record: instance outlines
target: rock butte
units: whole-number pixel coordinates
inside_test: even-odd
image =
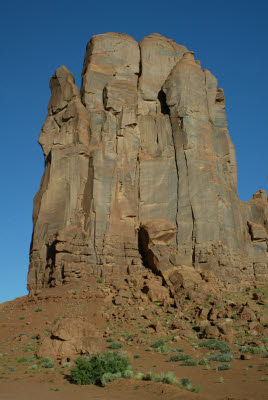
[[[45,156],[45,170],[39,190],[34,199],[33,228],[28,279],[28,291],[64,284],[88,276],[103,277],[107,282],[112,276],[131,273],[150,267],[171,288],[179,284],[182,274],[213,274],[221,286],[240,288],[255,281],[268,282],[268,213],[267,196],[264,190],[258,191],[249,202],[241,203],[237,193],[235,149],[228,133],[223,89],[217,89],[217,80],[207,69],[203,70],[190,50],[158,34],[150,35],[138,43],[128,35],[117,33],[106,33],[92,37],[87,46],[82,73],[82,85],[79,93],[72,74],[65,66],[59,67],[50,80],[51,98],[48,107],[48,114],[38,139]]]

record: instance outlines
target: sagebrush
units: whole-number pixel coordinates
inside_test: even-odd
[[[104,386],[108,383],[114,380],[122,378],[130,378],[133,374],[131,365],[128,358],[116,352],[106,352],[101,355],[99,353],[91,356],[90,358],[81,356],[75,360],[75,366],[71,369],[70,374],[69,380],[73,383],[81,385],[88,385],[93,384],[101,386]]]

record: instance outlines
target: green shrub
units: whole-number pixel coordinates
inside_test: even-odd
[[[33,370],[37,370],[38,367],[37,364],[35,364],[30,366],[29,365],[28,369]]]
[[[41,363],[41,367],[46,368],[53,368],[54,366],[54,362],[48,357],[43,357],[45,358],[41,358],[40,363]]]
[[[38,307],[38,308],[35,309],[35,312],[42,312],[42,309]]]
[[[198,365],[198,362],[188,359],[190,360],[185,360],[182,365],[183,366],[194,366]]]
[[[135,377],[135,379],[139,380],[143,380],[144,374],[142,372],[138,372]]]
[[[197,386],[198,387],[190,386],[189,385],[188,389],[190,392],[194,392],[199,393],[201,391],[201,387]]]
[[[217,371],[221,371],[226,370],[232,369],[231,368],[230,364],[225,363],[223,364],[222,364],[217,367],[216,368]]]
[[[28,342],[26,346],[23,350],[24,352],[28,352],[36,350],[35,349],[35,347],[32,343]]]
[[[207,365],[209,362],[207,358],[203,357],[199,362],[199,365]]]
[[[121,372],[113,373],[107,372],[109,373],[104,373],[102,377],[101,378],[101,386],[105,386],[109,383],[115,380],[123,378]],[[101,283],[100,281],[99,283]]]
[[[111,343],[108,347],[108,349],[109,349],[113,350],[122,348],[122,344],[118,342],[115,341]]]
[[[184,352],[184,349],[182,348],[178,348],[174,351],[180,352]]]
[[[63,363],[62,367],[65,368],[70,367],[71,363],[67,361],[64,363]]]
[[[163,353],[164,355],[168,355],[168,352],[173,349],[171,348],[168,346],[167,347],[164,343],[164,345],[157,348],[156,349],[157,352],[159,353]]]
[[[22,357],[18,359],[17,362],[20,363],[30,362],[33,360],[30,358],[26,357]]]
[[[175,385],[178,383],[177,379],[174,374],[173,372],[168,372],[166,375],[163,373],[160,374],[155,376],[155,382],[161,382],[166,384]]]
[[[223,353],[227,353],[231,352],[231,348],[230,347],[227,343],[222,341],[218,341],[217,339],[209,339],[199,344],[199,347],[205,347],[214,350],[218,350],[222,352]]]
[[[38,340],[38,335],[33,335],[31,338],[31,339],[36,340]]]
[[[154,373],[150,371],[145,374],[144,374],[141,372],[138,373],[135,377],[136,379],[145,381],[149,381],[160,382],[172,385],[177,385],[178,383],[177,378],[175,377],[173,372],[169,372],[166,374],[163,373],[159,374],[154,374]]]
[[[243,353],[259,354],[264,353],[265,355],[267,351],[268,353],[268,346],[263,346],[259,347],[255,346],[242,346],[239,351]]]
[[[182,378],[181,381],[181,385],[184,387],[186,387],[191,384],[190,379],[188,378]]]
[[[153,372],[150,371],[145,374],[141,373],[140,372],[137,376],[137,380],[138,379],[146,381],[153,381],[154,376]]]
[[[140,331],[144,334],[148,334],[149,333],[147,329],[143,329]]]
[[[222,354],[218,354],[213,356],[209,359],[210,361],[227,362],[233,361],[233,357],[231,353],[220,353]]]
[[[172,356],[171,356],[169,361],[171,362],[175,362],[189,360],[191,359],[190,355],[184,354],[176,354]]]
[[[116,379],[124,378],[128,378],[132,376],[132,368],[130,363],[128,359],[121,355],[116,352],[106,352],[102,354],[102,355],[98,353],[90,358],[79,356],[75,361],[75,366],[70,370],[71,374],[69,380],[73,383],[81,385],[95,384],[100,386],[104,386],[108,383]]]
[[[187,388],[189,391],[199,393],[201,389],[201,387],[196,387],[192,386],[192,385],[189,378],[182,378],[180,383],[183,388]]]
[[[161,340],[158,340],[151,345],[151,347],[156,349],[165,345],[165,344],[164,340],[160,339]]]

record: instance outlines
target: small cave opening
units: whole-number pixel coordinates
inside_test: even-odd
[[[45,158],[45,167],[49,164],[51,164],[52,154],[51,156],[51,151],[50,151]]]
[[[48,244],[46,245],[47,251],[46,260],[48,265],[55,265],[56,249],[56,241],[53,241],[50,245]]]
[[[141,225],[140,228],[138,230],[138,249],[141,256],[143,265],[146,267],[148,267],[147,260],[147,255],[149,238],[147,233]]]
[[[166,96],[165,92],[161,89],[158,93],[158,99],[160,103],[161,109],[161,113],[165,115],[169,115],[170,113],[169,107],[168,106],[166,102]]]
[[[47,250],[46,261],[47,263],[45,268],[46,270],[49,269],[49,274],[48,281],[49,287],[53,285],[52,284],[54,280],[53,276],[53,272],[55,264],[56,252],[56,241],[53,241],[51,245],[47,244],[46,246]]]

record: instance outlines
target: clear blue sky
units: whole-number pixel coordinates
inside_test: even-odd
[[[86,44],[92,35],[111,31],[127,33],[138,41],[150,33],[157,32],[178,42],[194,52],[204,68],[208,68],[218,79],[219,86],[224,88],[230,134],[236,149],[238,168],[238,187],[241,200],[249,200],[258,189],[268,189],[268,165],[267,160],[268,138],[267,132],[268,98],[268,6],[266,0],[178,1],[137,0],[133,1],[94,1],[68,0],[24,1],[0,1],[0,41],[1,47],[0,60],[1,94],[0,98],[1,132],[1,151],[0,164],[1,184],[0,207],[1,218],[0,235],[0,303],[25,294],[28,265],[28,255],[32,230],[32,212],[33,198],[38,189],[43,171],[43,155],[37,141],[41,127],[46,117],[46,109],[49,99],[49,78],[60,65],[66,65],[73,73],[79,87]]]

